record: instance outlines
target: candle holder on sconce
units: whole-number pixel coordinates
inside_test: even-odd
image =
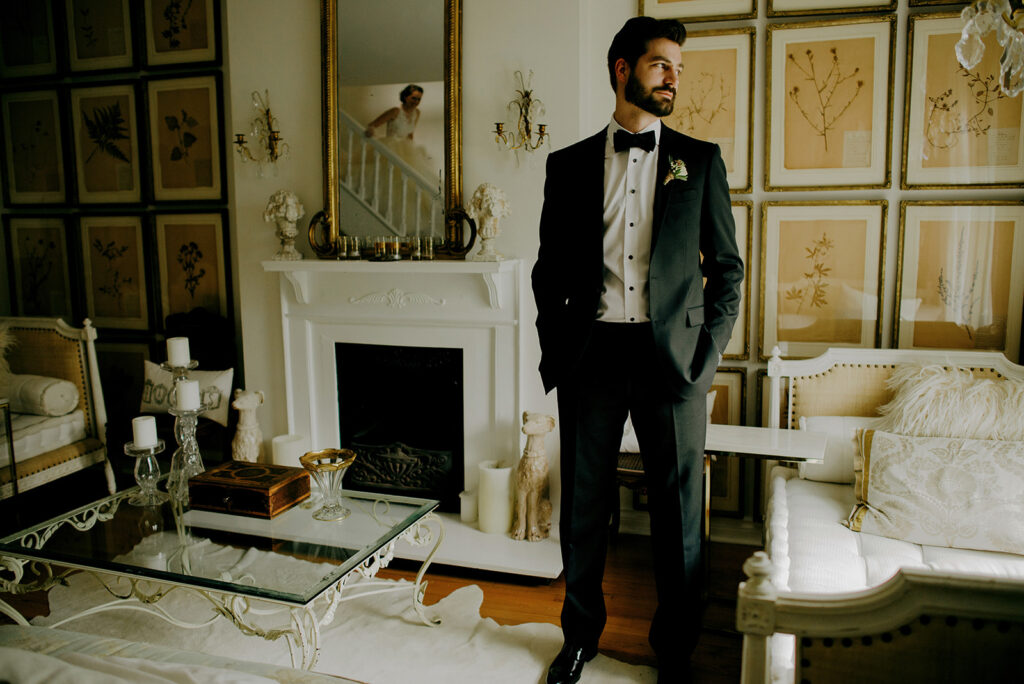
[[[205,471],[195,434],[199,415],[208,409],[208,405],[202,404],[194,409],[169,408],[168,412],[175,416],[174,433],[178,446],[172,457],[168,486],[168,490],[176,503],[182,504],[188,502],[188,482],[190,478]]]
[[[160,475],[160,469],[155,456],[164,451],[165,445],[163,440],[158,439],[155,444],[148,446],[137,446],[133,443],[124,444],[124,454],[136,458],[134,473],[135,480],[139,487],[139,491],[129,498],[129,504],[144,507],[159,505],[170,498],[168,494],[157,489],[157,485]]]
[[[188,375],[188,371],[198,369],[198,361],[193,359],[189,361],[188,366],[174,366],[167,362],[160,363],[160,368],[166,371],[171,372],[173,377],[172,381],[172,385],[180,380],[187,379]]]

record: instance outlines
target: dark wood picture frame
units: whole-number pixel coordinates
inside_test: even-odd
[[[212,213],[162,213],[155,216],[161,302],[161,321],[171,314],[186,313],[199,306],[221,316],[229,316],[228,284],[224,214]]]
[[[79,202],[84,203],[139,203],[142,197],[140,138],[138,125],[136,87],[130,82],[70,90],[75,167]]]
[[[39,316],[62,317],[69,321],[73,316],[66,221],[61,217],[27,217],[9,216],[7,219],[11,242],[16,310],[18,316]]]
[[[81,216],[79,221],[86,309],[86,314],[97,327],[123,328],[143,330],[149,328],[148,286],[143,239],[143,223],[140,215],[94,216]]]
[[[150,66],[201,63],[218,63],[220,56],[219,19],[217,0],[193,0],[183,9],[181,0],[144,0],[144,13],[146,63]]]
[[[131,9],[129,0],[65,0],[65,21],[67,30],[69,67],[72,72],[94,71],[131,68],[134,63]]]
[[[199,200],[220,200],[223,194],[223,163],[221,133],[220,80],[216,74],[180,78],[152,80],[147,83],[147,103],[149,115],[150,158],[152,162],[153,196],[156,201]]]
[[[2,79],[45,76],[58,73],[53,16],[53,0],[35,0],[31,2],[15,2],[5,3],[3,16],[0,22],[0,75]]]
[[[10,205],[33,204],[64,204],[67,199],[67,184],[64,166],[64,151],[61,96],[56,89],[7,92],[0,96],[3,124],[5,166],[4,181],[4,199]]]

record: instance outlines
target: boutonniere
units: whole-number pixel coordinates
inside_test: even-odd
[[[669,156],[669,170],[663,182],[663,186],[674,180],[686,181],[688,178],[688,171],[682,159],[675,159]]]

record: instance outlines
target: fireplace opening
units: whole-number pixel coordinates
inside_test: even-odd
[[[356,461],[346,474],[344,488],[354,490],[438,499],[442,511],[455,512],[459,511],[459,494],[464,488],[463,359],[462,349],[344,343],[335,344],[341,446],[357,452]]]

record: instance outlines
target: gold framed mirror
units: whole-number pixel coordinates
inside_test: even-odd
[[[353,158],[357,158],[357,174],[373,176],[370,184],[379,183],[379,171],[373,166],[369,172],[365,147],[361,155],[352,154],[352,140],[360,137],[352,133],[352,118],[340,110],[339,24],[345,3],[356,2],[361,9],[374,4],[356,0],[321,0],[322,122],[323,194],[326,206],[312,218],[309,228],[310,245],[318,257],[326,259],[345,258],[339,252],[340,238],[348,233],[342,227],[342,177],[351,180],[353,176]],[[432,0],[444,5],[443,26],[443,163],[438,184],[444,195],[435,199],[441,205],[434,213],[442,224],[437,231],[440,243],[436,249],[437,258],[463,259],[475,243],[476,227],[463,208],[462,186],[461,24],[462,0]],[[406,213],[406,197],[401,195],[401,215]],[[342,120],[350,127],[343,140]],[[386,182],[390,193],[391,173],[388,169]],[[386,214],[392,214],[391,200],[385,200],[388,204]],[[394,45],[393,39],[382,39],[378,42]],[[415,224],[416,235],[420,233],[420,223]],[[436,235],[433,225],[429,234]],[[416,194],[416,205],[422,201]],[[361,185],[368,185],[364,177]],[[377,202],[375,189],[373,203]]]

